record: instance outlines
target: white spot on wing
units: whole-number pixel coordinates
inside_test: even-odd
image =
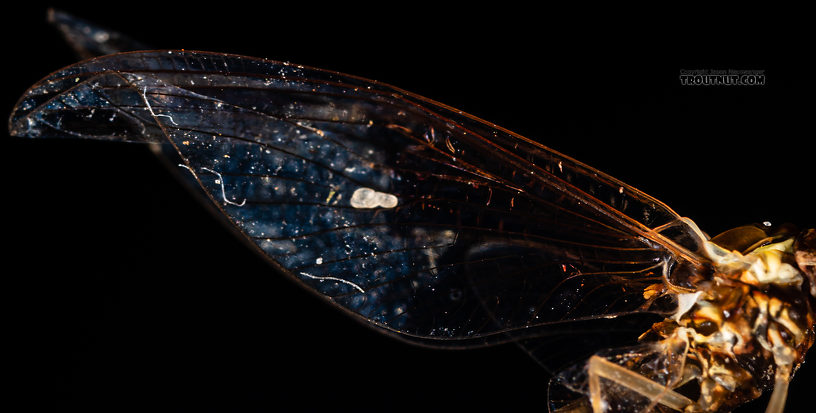
[[[350,200],[351,206],[355,208],[375,208],[379,207],[386,208],[395,208],[398,204],[398,198],[391,194],[376,191],[370,188],[363,187],[355,190]]]

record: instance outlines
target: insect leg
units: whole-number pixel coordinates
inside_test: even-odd
[[[790,378],[790,370],[789,366],[782,365],[784,366],[778,366],[776,371],[774,388],[770,400],[766,409],[765,413],[782,413],[785,406]]]
[[[600,382],[601,377],[631,390],[655,402],[683,412],[689,405],[695,404],[692,400],[668,388],[641,375],[598,356],[591,356],[588,365],[590,400],[594,413],[603,413],[603,405]]]

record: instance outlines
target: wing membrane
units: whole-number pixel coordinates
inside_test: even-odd
[[[342,74],[266,60],[204,52],[158,51],[117,54],[83,62],[55,73],[29,89],[10,118],[11,134],[30,136],[66,136],[172,144],[193,177],[233,225],[279,268],[328,300],[378,326],[412,340],[440,345],[496,342],[549,334],[557,324],[642,312],[667,313],[673,305],[643,292],[651,285],[662,283],[665,270],[677,265],[700,265],[699,260],[676,236],[672,241],[664,227],[689,233],[677,214],[655,199],[611,177],[527,139],[449,107],[384,84]]]

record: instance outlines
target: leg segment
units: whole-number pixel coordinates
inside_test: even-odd
[[[600,382],[602,377],[637,393],[647,398],[656,404],[662,404],[670,408],[683,412],[689,406],[694,405],[694,401],[660,384],[598,356],[592,356],[589,361],[588,368],[590,397],[593,413],[603,413],[603,402]]]

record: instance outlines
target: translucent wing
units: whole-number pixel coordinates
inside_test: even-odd
[[[121,33],[104,28],[59,10],[48,9],[48,21],[59,30],[65,40],[79,57],[84,59],[127,51],[151,49],[145,45]]]
[[[282,271],[342,308],[383,329],[410,340],[435,345],[471,345],[554,335],[561,324],[608,319],[637,312],[664,314],[675,309],[670,297],[646,292],[651,285],[662,285],[666,275],[679,266],[700,266],[689,227],[668,207],[630,186],[528,139],[446,106],[381,83],[322,70],[239,56],[187,51],[158,51],[117,54],[82,62],[54,73],[34,86],[19,100],[8,125],[13,136],[57,136],[159,143],[174,147],[186,168],[232,224]],[[668,281],[681,286],[686,280],[674,276]]]

